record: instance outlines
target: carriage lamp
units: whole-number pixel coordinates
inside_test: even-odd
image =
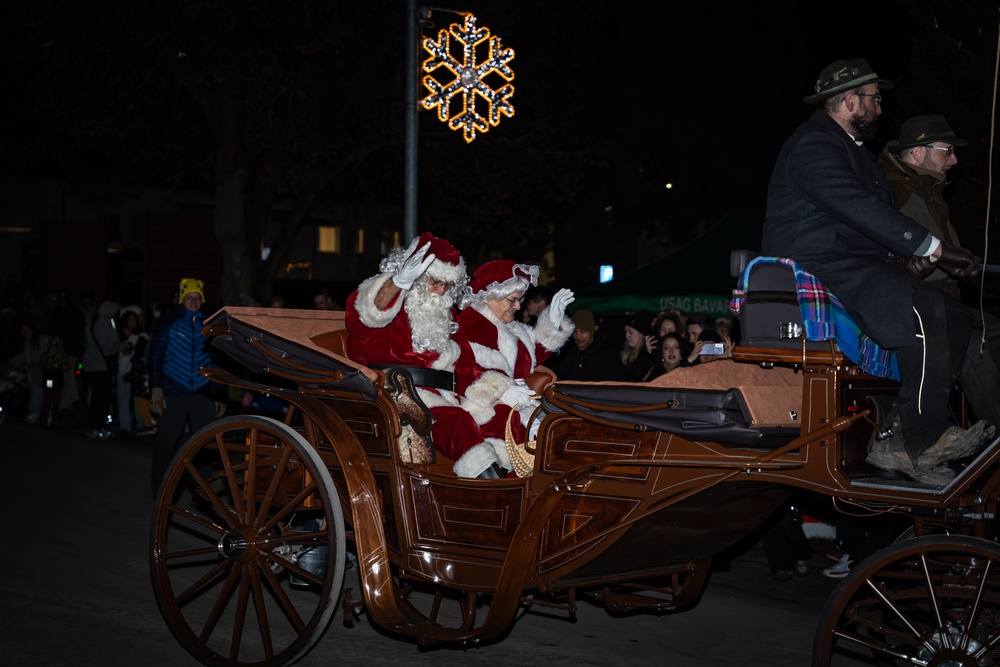
[[[515,54],[512,49],[502,47],[500,39],[492,35],[486,27],[476,27],[476,16],[465,13],[463,24],[452,23],[447,30],[440,30],[436,40],[426,37],[422,41],[424,50],[430,55],[422,63],[424,75],[422,82],[429,93],[421,102],[426,110],[437,109],[438,118],[453,130],[461,130],[466,143],[471,143],[479,133],[485,133],[499,124],[502,115],[512,117],[515,112],[510,100],[514,93],[514,74],[509,65]],[[505,82],[495,89],[486,78],[492,75],[492,80],[501,79]],[[485,59],[479,59],[485,50]]]

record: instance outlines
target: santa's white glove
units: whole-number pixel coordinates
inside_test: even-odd
[[[564,319],[567,306],[574,301],[574,294],[570,289],[563,288],[556,292],[551,301],[547,311],[550,319],[556,327],[560,327]]]
[[[399,270],[392,279],[393,283],[401,289],[406,290],[410,289],[415,281],[423,274],[436,258],[434,254],[428,254],[430,247],[430,243],[426,244],[417,250],[407,259]]]
[[[524,380],[515,380],[515,384],[508,388],[501,397],[500,401],[504,404],[514,407],[524,408],[533,404],[532,397],[534,392],[524,384]]]

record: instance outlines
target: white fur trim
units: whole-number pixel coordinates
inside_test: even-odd
[[[425,274],[439,280],[455,284],[461,284],[466,279],[466,268],[464,258],[460,257],[458,265],[449,264],[437,259],[426,269]]]
[[[453,392],[447,390],[437,389],[429,389],[421,387],[416,387],[417,393],[419,397],[424,403],[429,408],[449,406],[456,407],[460,406],[460,402],[458,396]]]
[[[438,370],[454,371],[454,365],[460,355],[460,347],[457,342],[450,340],[446,349],[439,352],[439,357],[433,361],[431,367]]]
[[[505,324],[496,318],[484,302],[473,306],[475,310],[490,322],[497,328],[497,349],[490,348],[471,342],[478,363],[485,368],[494,368],[512,375],[518,352],[518,341],[523,344],[529,355],[532,369],[537,365],[535,352],[536,340],[534,330],[521,322],[515,321]],[[498,362],[501,358],[505,363]]]
[[[487,438],[485,442],[492,445],[501,466],[508,470],[512,470],[513,468],[507,450],[505,441],[495,438]]]
[[[549,316],[549,310],[547,307],[539,316],[534,330],[537,342],[550,353],[554,353],[560,350],[573,333],[575,326],[570,318],[564,315],[559,327],[555,327]]]
[[[489,441],[494,439],[488,439],[474,446],[464,453],[454,464],[453,471],[457,476],[467,478],[474,478],[494,463],[501,463],[497,455],[495,446]]]
[[[478,365],[486,369],[494,369],[509,375],[513,375],[513,363],[516,359],[516,345],[513,350],[515,356],[512,360],[501,350],[496,349],[474,342],[470,341],[470,347],[474,353],[474,357]]]
[[[462,407],[472,415],[478,425],[482,425],[491,420],[495,414],[494,406],[506,390],[514,384],[513,380],[505,374],[494,371],[486,371],[478,380],[468,387],[465,393],[465,398],[462,403]]]
[[[387,310],[381,310],[375,306],[375,297],[386,282],[392,278],[392,273],[381,273],[363,281],[358,288],[358,293],[355,304],[361,323],[370,328],[383,328],[392,322],[397,316],[402,308],[404,300],[402,293]]]

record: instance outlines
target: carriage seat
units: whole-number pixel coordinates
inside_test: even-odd
[[[803,350],[804,326],[796,286],[796,278],[793,269],[785,264],[773,263],[758,263],[750,266],[751,262],[758,257],[759,253],[747,250],[734,250],[731,255],[731,273],[738,279],[750,265],[746,291],[739,317],[741,336],[740,345],[746,347],[788,349]],[[805,350],[830,351],[830,343],[826,341],[807,341],[805,343]]]
[[[549,412],[567,412],[587,420],[638,432],[653,430],[677,435],[689,440],[712,441],[730,445],[759,448],[774,448],[787,443],[800,435],[800,425],[796,423],[786,425],[762,427],[754,424],[749,408],[740,389],[691,389],[638,384],[588,383],[557,383],[543,397],[543,404]]]
[[[345,328],[328,331],[317,335],[312,338],[313,343],[339,356],[347,357],[346,347],[349,330]]]
[[[758,257],[750,261],[743,272],[730,304],[730,309],[739,315],[743,336],[740,347],[804,350],[840,353],[870,375],[899,379],[898,363],[894,351],[882,348],[863,332],[842,303],[814,277],[788,258]],[[733,356],[740,357],[736,349]]]

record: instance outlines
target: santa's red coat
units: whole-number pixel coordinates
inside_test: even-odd
[[[461,354],[462,347],[457,341],[458,335],[453,333],[451,347],[444,356],[435,351],[418,352],[414,350],[409,320],[403,304],[405,293],[397,294],[384,311],[374,306],[374,298],[380,288],[392,276],[381,274],[364,282],[348,299],[345,320],[350,333],[345,351],[350,359],[361,364],[383,364],[453,371],[453,360]],[[430,437],[437,450],[451,459],[456,461],[486,438],[473,417],[460,406],[460,400],[454,392],[432,388],[417,387],[418,394],[430,410],[434,419]]]

